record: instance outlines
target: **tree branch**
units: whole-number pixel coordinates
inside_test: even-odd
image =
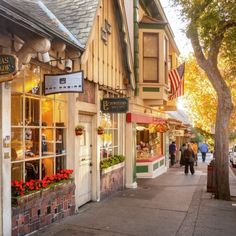
[[[203,50],[200,44],[198,31],[197,28],[196,24],[192,21],[190,22],[189,28],[187,32],[187,36],[191,41],[194,52],[197,60],[202,69],[204,69],[203,66],[203,65],[206,61],[206,58],[203,52]]]
[[[215,37],[212,41],[210,47],[208,57],[209,61],[216,63],[217,63],[217,57],[219,53],[220,48],[222,44],[222,40],[223,42],[225,32],[229,29],[236,26],[236,22],[228,22],[228,23],[224,25],[225,22],[221,22],[220,24],[225,26],[221,28],[220,29],[217,33]]]

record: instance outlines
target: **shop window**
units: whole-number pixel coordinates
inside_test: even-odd
[[[137,124],[136,130],[137,150],[137,159],[146,159],[162,155],[162,151],[163,143],[162,134],[158,132],[156,132],[155,127],[155,125],[149,124]]]
[[[42,113],[42,126],[53,126],[53,118],[52,114],[53,108],[53,100],[51,99],[45,99],[41,101]]]
[[[44,178],[46,176],[52,176],[54,172],[54,158],[44,158],[46,159],[42,159],[42,178]]]
[[[11,98],[11,119],[12,125],[19,125],[23,123],[23,94],[21,93],[13,92]]]
[[[56,158],[56,172],[57,172],[65,168],[66,164],[66,156],[59,156],[57,157]]]
[[[16,180],[19,181],[23,179],[24,179],[23,163],[14,163],[13,165],[12,163],[11,170],[11,176],[12,180]]]
[[[31,158],[38,157],[39,155],[39,139],[40,141],[39,134],[39,128],[31,128],[27,127],[26,129],[25,127],[25,158]]]
[[[31,180],[32,179],[39,179],[39,160],[35,160],[33,161],[29,161],[25,162],[25,180],[26,182]]]
[[[66,129],[64,128],[56,128],[56,154],[63,154],[66,152],[66,148],[65,150],[66,146],[65,147],[66,140]]]
[[[105,133],[101,136],[100,141],[100,155],[101,159],[104,158],[108,158],[112,156],[120,154],[119,153],[119,141],[118,130],[119,124],[118,126],[119,120],[119,115],[117,114],[112,114],[109,113],[105,114],[101,114],[100,117],[100,125],[105,128],[104,129]]]
[[[67,121],[66,118],[67,117],[66,114],[66,103],[61,101],[56,101],[55,104],[55,118],[56,126],[60,126],[63,127]]]
[[[54,135],[53,133],[54,129],[50,128],[44,128],[42,129],[41,138],[41,155],[44,156],[49,155],[53,155],[54,151]]]
[[[66,118],[67,110],[66,95],[60,96],[51,95],[46,97],[41,94],[42,75],[49,72],[41,71],[40,67],[36,66],[28,66],[23,73],[20,73],[20,78],[12,81],[12,110],[11,149],[12,173],[12,180],[19,180],[28,181],[31,179],[37,179],[42,178],[46,175],[52,175],[57,171],[66,168],[66,142],[67,122]],[[20,79],[22,83],[18,83]]]
[[[11,160],[14,161],[18,161],[23,159],[24,158],[23,145],[23,128],[12,128],[11,133]]]
[[[25,121],[27,125],[34,126],[39,126],[40,108],[40,104],[39,99],[32,98],[30,97],[26,97],[25,100]]]

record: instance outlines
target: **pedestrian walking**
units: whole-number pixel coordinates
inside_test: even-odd
[[[184,165],[184,156],[183,153],[184,155],[184,150],[188,149],[187,148],[186,143],[183,143],[179,150],[181,154],[180,161],[180,166]]]
[[[199,145],[199,149],[202,155],[202,161],[205,162],[206,158],[206,154],[208,151],[208,144],[204,141],[205,142]]]
[[[194,153],[192,147],[190,143],[187,144],[187,148],[188,149],[184,150],[184,154],[182,155],[184,155],[185,169],[185,174],[187,175],[189,171],[189,165],[190,167],[190,171],[192,175],[193,175],[195,171],[194,170]]]
[[[171,162],[171,166],[173,166],[175,162],[176,153],[177,149],[176,146],[175,141],[171,141],[173,142],[169,145],[169,153]]]
[[[194,160],[196,167],[198,163],[198,157],[197,156],[198,150],[198,146],[196,142],[194,142],[192,143],[192,147],[194,154]]]

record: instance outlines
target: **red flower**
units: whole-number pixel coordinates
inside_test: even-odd
[[[36,191],[47,187],[49,185],[53,183],[58,182],[62,180],[66,180],[70,178],[70,176],[73,172],[73,170],[69,170],[63,169],[65,170],[60,170],[59,173],[56,174],[51,176],[46,176],[42,179],[44,180],[31,180],[27,182],[24,183],[23,181],[12,181],[11,185],[12,191],[12,196],[24,196],[24,195],[29,193],[32,191],[36,190]]]

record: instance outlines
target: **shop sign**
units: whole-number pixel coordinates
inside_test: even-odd
[[[16,70],[16,57],[12,55],[0,55],[0,76],[3,76],[8,75],[15,72]]]
[[[169,135],[178,136],[184,136],[184,130],[171,130],[170,132],[171,134]]]
[[[83,75],[83,71],[78,71],[78,72],[63,74],[45,74],[44,77],[44,84],[43,88],[45,96],[46,95],[60,93],[82,93],[83,91],[83,79],[84,81]]]
[[[101,111],[104,113],[126,113],[128,110],[128,99],[126,98],[105,98],[101,100]]]

